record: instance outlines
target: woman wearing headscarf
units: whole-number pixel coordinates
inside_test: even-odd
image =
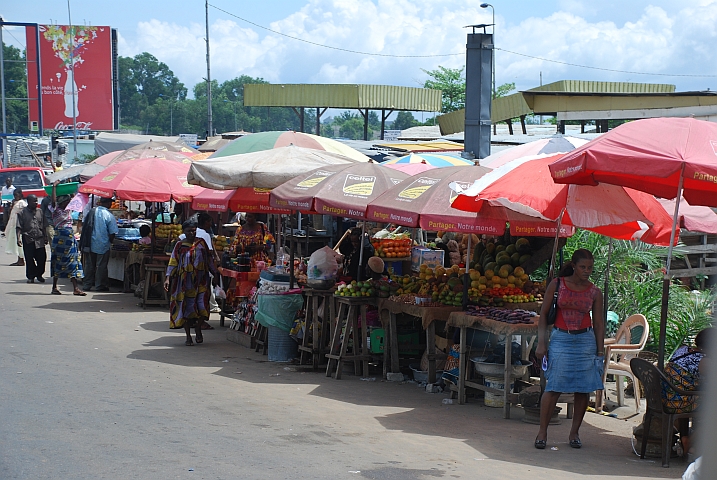
[[[58,278],[70,278],[73,286],[73,294],[79,296],[87,295],[78,285],[78,280],[82,280],[83,272],[78,244],[74,234],[71,212],[67,207],[71,200],[70,195],[56,196],[56,187],[59,182],[53,184],[51,203],[48,207],[52,215],[52,225],[55,232],[51,244],[51,274],[53,278],[53,286],[50,294],[58,295],[62,294],[57,287]]]
[[[24,199],[22,189],[16,188],[13,193],[14,200],[5,231],[7,239],[6,253],[17,257],[17,261],[9,266],[25,266],[23,249],[17,245],[17,237],[16,232],[17,220],[17,216],[21,210],[27,206],[27,203]]]
[[[170,329],[184,328],[186,335],[185,345],[189,346],[193,345],[190,328],[195,327],[195,338],[197,345],[203,342],[201,326],[209,317],[209,302],[212,285],[219,277],[211,251],[204,240],[196,236],[197,223],[195,218],[191,218],[182,224],[183,231],[185,238],[176,244],[171,255],[166,273],[164,288],[170,292]]]

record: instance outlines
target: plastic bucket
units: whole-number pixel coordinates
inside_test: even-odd
[[[484,402],[485,406],[490,407],[495,407],[500,408],[504,406],[504,401],[502,393],[497,395],[486,391],[484,398]],[[503,378],[484,376],[484,385],[495,389],[504,390],[505,386]],[[512,391],[514,384],[510,383],[510,391]]]
[[[287,362],[297,357],[298,345],[289,335],[289,333],[277,327],[272,326],[268,326],[267,331],[268,335],[267,339],[268,343],[267,353],[269,362]]]

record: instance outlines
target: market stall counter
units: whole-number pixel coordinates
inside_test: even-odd
[[[466,387],[474,388],[486,392],[503,396],[504,418],[510,418],[510,409],[511,403],[517,403],[517,395],[510,392],[511,376],[512,369],[511,360],[512,349],[510,348],[512,336],[521,336],[522,356],[523,360],[527,360],[528,350],[527,346],[528,337],[537,337],[538,329],[538,316],[534,316],[531,323],[508,323],[488,318],[482,315],[472,314],[465,312],[452,312],[448,318],[448,325],[453,327],[460,328],[460,351],[458,385],[458,397],[460,405],[465,403],[465,391]],[[467,357],[466,344],[466,332],[469,327],[498,335],[506,335],[505,357],[503,367],[503,384],[506,388],[500,390],[466,380]]]
[[[450,313],[462,311],[460,307],[446,306],[424,306],[399,302],[387,298],[379,299],[378,307],[381,319],[388,332],[387,347],[390,360],[390,371],[397,374],[400,368],[399,363],[399,352],[397,326],[397,314],[404,314],[419,318],[426,333],[427,355],[429,363],[428,376],[428,383],[434,383],[436,378],[435,320],[448,320]],[[388,318],[384,315],[384,311],[388,312]]]

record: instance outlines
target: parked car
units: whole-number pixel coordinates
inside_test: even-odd
[[[11,177],[13,185],[17,188],[21,188],[25,197],[30,194],[34,194],[39,198],[47,195],[43,187],[47,185],[46,178],[42,168],[37,167],[13,167],[0,169],[0,186],[4,186],[7,177]],[[0,202],[0,222],[3,222],[4,207]]]

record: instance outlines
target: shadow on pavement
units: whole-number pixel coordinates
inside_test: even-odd
[[[671,469],[664,469],[654,460],[641,460],[633,454],[629,437],[585,422],[581,426],[582,449],[571,449],[567,442],[571,421],[562,417],[562,425],[550,426],[548,449],[535,450],[533,443],[538,427],[521,421],[523,413],[521,408],[511,408],[512,419],[502,419],[502,409],[485,407],[481,399],[472,399],[465,405],[442,405],[446,395],[427,393],[415,383],[395,383],[382,381],[380,372],[376,370],[373,381],[362,381],[348,372],[340,381],[325,376],[325,366],[315,372],[307,366],[268,362],[266,357],[248,348],[227,341],[225,328],[203,331],[204,343],[190,347],[184,345],[184,330],[168,330],[168,322],[146,322],[140,327],[152,331],[166,331],[168,335],[157,338],[131,353],[127,358],[192,367],[217,367],[213,374],[239,381],[270,385],[315,385],[310,395],[361,406],[399,408],[401,412],[375,417],[385,429],[426,436],[435,436],[437,441],[445,437],[459,439],[476,451],[476,469],[480,467],[480,457],[544,468],[555,469],[582,475],[599,475],[624,477],[639,476],[657,478],[673,478],[680,475],[686,465],[675,460]],[[622,422],[617,419],[599,418],[603,422]]]

